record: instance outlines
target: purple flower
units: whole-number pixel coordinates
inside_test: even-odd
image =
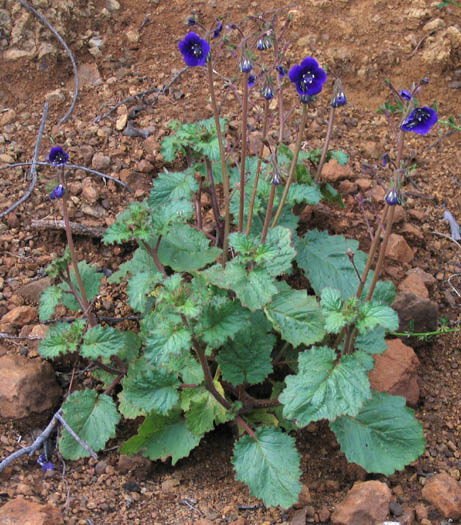
[[[385,167],[389,163],[390,159],[389,154],[387,153],[385,153],[382,158],[382,166]]]
[[[69,158],[68,154],[60,147],[56,146],[51,148],[48,158],[49,162],[53,164],[55,166],[63,166],[68,162]]]
[[[192,67],[205,65],[210,51],[210,47],[207,41],[200,38],[195,32],[189,32],[183,40],[179,42],[178,47],[183,56],[186,65]]]
[[[195,26],[196,24],[197,23],[195,18],[191,16],[187,18],[187,26],[192,27],[190,26]]]
[[[331,106],[335,108],[346,105],[347,101],[347,99],[344,92],[340,90],[334,97],[331,102]]]
[[[38,460],[37,458],[37,463],[41,466],[44,472],[46,472],[48,470],[54,470],[55,468],[52,462],[48,461],[47,462],[47,458],[45,454],[40,454]]]
[[[244,58],[240,63],[239,67],[241,72],[248,73],[252,70],[253,67],[251,62],[248,58]]]
[[[221,32],[223,28],[223,25],[219,20],[216,28],[213,32],[213,37],[214,39],[219,37]]]
[[[256,81],[256,77],[253,75],[249,75],[248,78],[248,88],[250,88],[254,87]]]
[[[272,47],[272,42],[267,38],[265,37],[257,39],[256,48],[261,51],[266,50]]]
[[[261,92],[263,96],[266,100],[270,100],[274,97],[272,89],[270,86],[265,86],[267,87],[263,88]]]
[[[399,204],[401,204],[401,201],[399,193],[394,189],[390,189],[392,190],[389,190],[385,197],[385,201],[386,201],[388,205],[393,206]]]
[[[412,99],[412,94],[407,90],[404,89],[399,92],[399,96],[403,99],[408,100],[406,101],[411,101]]]
[[[277,65],[275,69],[276,69],[279,74],[279,77],[282,78],[286,75],[286,69],[281,65]]]
[[[301,63],[300,65],[296,65],[291,68],[289,72],[289,79],[295,84],[297,91],[301,96],[306,95],[312,96],[318,94],[322,89],[327,77],[326,72],[321,68],[313,57],[306,57]]]
[[[279,173],[275,172],[273,175],[272,180],[272,184],[275,186],[279,185],[281,182],[281,178]]]
[[[423,135],[427,134],[438,120],[438,116],[435,110],[429,107],[426,106],[422,107],[417,107],[413,109],[400,126],[400,130],[412,132]]]
[[[56,199],[62,198],[65,192],[65,189],[63,185],[59,184],[59,185],[55,187],[53,191],[49,194],[49,198],[53,200]]]

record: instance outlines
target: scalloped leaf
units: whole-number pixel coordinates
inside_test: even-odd
[[[256,439],[248,435],[243,436],[235,445],[232,461],[236,471],[236,478],[249,486],[253,496],[262,499],[267,506],[274,506],[279,505],[284,508],[288,508],[297,502],[302,487],[299,480],[301,475],[300,464],[300,456],[296,449],[294,438],[274,428],[268,427],[261,427],[255,431]]]
[[[126,342],[125,334],[111,327],[104,327],[100,325],[89,328],[84,337],[83,342],[79,353],[84,357],[95,360],[99,358],[108,359],[124,349]]]
[[[62,302],[62,297],[63,293],[62,289],[55,285],[50,285],[47,289],[43,291],[40,297],[40,302],[38,311],[39,313],[39,318],[41,322],[46,321],[50,319],[54,313],[56,306]]]
[[[85,320],[78,320],[73,323],[58,323],[47,330],[45,338],[39,343],[39,353],[45,358],[54,358],[62,354],[70,353],[77,350],[85,327]]]
[[[425,442],[423,428],[414,415],[414,411],[406,407],[406,400],[402,397],[373,392],[372,398],[363,405],[358,414],[339,417],[331,426],[344,453],[349,461],[359,464],[369,472],[381,473],[387,475],[392,475],[396,470],[400,470],[416,459],[424,452]]]

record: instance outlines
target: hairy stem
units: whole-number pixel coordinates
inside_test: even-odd
[[[218,238],[222,240],[224,236],[224,230],[220,214],[216,192],[216,187],[213,176],[212,167],[210,160],[206,157],[205,162],[209,186],[208,190],[210,195],[213,212],[215,218],[216,224],[216,230],[218,233]]]
[[[168,277],[165,269],[159,258],[158,253],[158,251],[162,236],[160,235],[157,240],[157,242],[155,248],[151,248],[153,247],[148,243],[146,241],[142,241],[142,243],[144,247],[148,252],[151,256],[158,270],[161,272],[164,277]]]
[[[243,87],[243,104],[242,127],[241,161],[240,180],[240,196],[239,219],[239,232],[243,231],[244,214],[245,192],[245,170],[247,151],[247,132],[248,110],[248,72],[244,72],[242,77]]]
[[[252,222],[255,199],[256,198],[259,179],[261,171],[262,164],[262,160],[264,149],[264,144],[265,140],[266,140],[269,116],[269,100],[265,99],[264,104],[264,116],[262,138],[258,159],[255,177],[254,186],[250,203],[247,223],[246,230],[246,234],[248,235],[250,231]]]
[[[327,155],[329,144],[333,130],[334,122],[335,108],[331,106],[330,111],[327,131],[324,144],[322,151],[320,160],[318,165],[316,174],[314,180],[318,184],[320,182],[322,169]]]
[[[302,138],[307,119],[307,115],[308,103],[303,104],[303,110],[301,122],[299,130],[295,147],[295,151],[293,157],[288,177],[281,200],[272,224],[272,229],[276,226],[282,212],[288,193],[290,186],[292,182],[295,170],[300,149]]]
[[[265,220],[262,234],[261,239],[261,243],[264,243],[266,238],[272,214],[273,205],[275,194],[276,186],[273,182],[271,185],[271,189],[267,207]]]
[[[213,71],[211,59],[210,57],[207,64],[208,68],[208,79],[211,101],[217,133],[219,147],[223,182],[224,200],[224,213],[225,219],[223,239],[223,250],[222,263],[224,267],[228,257],[228,237],[230,229],[230,189],[229,180],[226,167],[226,161],[222,134],[221,131],[219,119],[219,115],[214,87],[213,76]]]

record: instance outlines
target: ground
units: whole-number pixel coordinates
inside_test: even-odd
[[[411,89],[411,83],[430,78],[419,97],[424,106],[436,103],[441,121],[453,116],[459,125],[461,108],[461,57],[460,8],[423,0],[386,2],[379,0],[304,0],[300,2],[250,1],[119,0],[120,9],[105,11],[105,1],[63,0],[56,9],[49,0],[36,0],[32,4],[50,20],[73,51],[81,72],[81,88],[70,120],[59,126],[58,121],[69,108],[74,84],[73,68],[65,52],[47,29],[15,1],[3,0],[0,5],[4,27],[0,35],[0,123],[0,161],[4,163],[32,160],[45,98],[50,106],[38,159],[44,160],[52,144],[65,146],[75,164],[90,165],[95,152],[110,157],[101,170],[134,186],[134,197],[112,183],[105,184],[79,170],[72,175],[72,221],[102,228],[110,224],[131,198],[144,199],[157,172],[166,166],[158,150],[170,119],[193,121],[212,116],[203,75],[197,68],[178,77],[167,92],[146,96],[147,107],[138,113],[133,126],[150,131],[149,140],[121,135],[123,117],[141,101],[130,101],[104,119],[96,119],[126,97],[167,84],[184,66],[176,44],[187,31],[185,19],[194,13],[207,28],[213,26],[217,18],[238,23],[249,15],[271,11],[283,21],[289,14],[292,20],[285,34],[287,42],[286,65],[293,65],[309,54],[342,78],[349,104],[339,111],[332,147],[346,151],[350,157],[350,184],[334,183],[344,194],[346,210],[327,205],[304,217],[308,224],[359,239],[364,250],[369,246],[365,221],[357,202],[357,179],[378,190],[379,177],[389,177],[389,171],[373,178],[363,165],[380,166],[383,153],[395,150],[385,117],[376,111],[391,96],[383,81],[389,79],[397,89]],[[193,453],[175,467],[160,463],[126,472],[118,466],[117,444],[134,429],[123,425],[121,438],[111,442],[98,463],[88,459],[70,463],[48,478],[32,458],[22,457],[0,481],[0,499],[6,502],[19,495],[59,506],[66,524],[184,524],[206,519],[217,525],[245,518],[249,524],[282,523],[292,515],[280,509],[260,507],[244,485],[234,480],[230,460],[233,438],[231,430],[226,426],[207,436]],[[440,126],[427,137],[411,137],[406,153],[416,164],[404,213],[396,228],[416,252],[412,262],[388,261],[385,275],[398,285],[409,268],[420,268],[436,277],[430,294],[451,327],[459,326],[461,247],[448,238],[450,231],[443,212],[447,210],[461,220],[460,166],[461,162],[460,133],[455,133],[437,144],[436,140],[449,129]],[[413,509],[424,503],[431,524],[443,523],[439,513],[422,500],[421,489],[428,475],[446,470],[458,481],[461,469],[460,372],[459,367],[460,333],[440,336],[414,347],[420,360],[419,379],[421,395],[416,414],[424,426],[427,443],[426,452],[403,471],[390,476],[368,476],[389,483],[395,500]],[[32,196],[0,222],[0,316],[24,301],[15,290],[41,273],[53,256],[62,254],[65,240],[63,232],[32,228],[32,220],[60,218],[58,209],[46,197],[52,173],[44,168]],[[303,482],[311,492],[308,521],[324,520],[357,479],[325,425],[319,424],[297,434],[297,445],[303,456]],[[97,238],[79,236],[75,239],[79,256],[112,271],[129,255],[131,248],[104,247]],[[19,434],[27,444],[33,431],[44,426],[46,418],[35,421],[0,421],[0,458],[16,449]],[[25,168],[3,170],[0,182],[0,213],[20,198],[28,186]],[[305,137],[304,148],[321,147],[326,128],[328,91],[320,96]],[[121,291],[106,286],[96,307],[114,317],[128,314]],[[238,126],[238,105],[223,81],[217,81],[219,95],[226,97],[221,111]],[[215,66],[220,74],[230,79],[236,73],[236,62],[229,51],[220,51]],[[3,352],[37,354],[22,341],[3,341]],[[27,50],[23,57],[12,61],[6,51],[13,49]],[[62,375],[72,370],[69,362],[54,365]],[[371,194],[367,213],[380,206]],[[118,8],[115,0],[106,1],[111,9]],[[257,113],[253,112],[253,125],[258,125]],[[287,106],[295,99],[287,94]],[[83,372],[77,381],[87,381]],[[289,124],[298,121],[295,113]]]

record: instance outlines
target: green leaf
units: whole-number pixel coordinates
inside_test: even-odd
[[[378,281],[375,289],[371,298],[375,301],[380,302],[386,305],[391,306],[395,299],[396,293],[394,284],[390,281]]]
[[[39,352],[45,359],[54,358],[61,354],[64,354],[76,351],[82,336],[85,326],[85,320],[78,320],[71,324],[67,323],[58,323],[47,330],[45,338],[40,343],[39,348]]]
[[[183,172],[172,172],[160,173],[154,182],[154,186],[149,197],[149,205],[153,208],[163,205],[175,200],[189,200],[196,191],[198,191],[198,184],[194,176],[194,172],[191,170],[187,170]]]
[[[248,435],[243,436],[235,445],[234,450],[233,462],[236,472],[236,479],[245,482],[249,487],[253,496],[262,499],[267,506],[274,506],[279,505],[284,508],[288,508],[297,502],[301,488],[300,477],[301,473],[300,466],[300,456],[296,450],[294,438],[276,429],[269,427],[261,427],[256,430],[256,439]]]
[[[274,280],[263,267],[256,267],[252,270],[247,270],[238,257],[227,263],[226,267],[223,269],[221,265],[215,265],[206,270],[201,273],[207,280],[218,287],[234,291],[244,306],[253,311],[260,309],[266,305],[277,291]]]
[[[334,288],[327,287],[322,290],[320,303],[323,314],[325,318],[325,328],[328,333],[337,334],[348,322],[345,315],[343,313],[343,302],[340,291]]]
[[[141,238],[146,239],[148,236],[148,220],[150,211],[146,201],[130,203],[126,209],[117,216],[116,220],[106,231],[104,235],[104,243],[108,244],[113,243],[121,243],[133,238]]]
[[[310,296],[304,291],[291,290],[278,293],[273,299],[265,308],[266,315],[276,330],[281,333],[283,339],[296,347],[301,344],[309,345],[321,341],[325,334],[323,318],[320,311],[315,297]]]
[[[98,325],[89,329],[86,333],[79,353],[84,357],[95,360],[101,357],[107,359],[124,349],[126,340],[123,333],[111,327],[105,327]]]
[[[171,355],[180,355],[191,348],[191,332],[187,328],[183,326],[180,316],[173,316],[171,320],[154,314],[154,317],[157,321],[155,328],[151,329],[145,339],[145,356],[151,363],[160,365],[168,361]]]
[[[233,340],[226,343],[219,353],[216,359],[221,368],[223,379],[235,385],[243,384],[245,382],[252,384],[261,383],[272,371],[271,351],[275,343],[275,337],[267,332],[266,326],[262,322],[258,321],[260,315],[255,315],[249,329],[238,333]]]
[[[63,414],[64,418],[74,432],[94,450],[98,451],[103,449],[109,439],[115,437],[115,432],[116,426],[120,420],[120,415],[117,411],[114,401],[107,395],[103,394],[99,394],[93,390],[88,389],[72,393],[62,405]],[[89,452],[82,448],[64,428],[62,431],[62,437],[59,444],[59,448],[64,458],[74,460],[90,456]]]
[[[123,390],[119,393],[118,398],[119,404],[118,409],[122,416],[127,419],[135,419],[140,416],[145,416],[147,412],[140,408],[135,406],[126,399],[125,391]]]
[[[332,186],[328,183],[323,183],[321,186],[321,193],[323,197],[326,201],[335,203],[341,207],[341,208],[345,208],[346,206],[344,203],[340,193]]]
[[[357,350],[362,350],[370,354],[380,354],[384,352],[387,348],[387,344],[385,340],[385,336],[386,332],[384,328],[376,327],[375,329],[367,333],[363,334],[359,334],[356,338],[354,346]]]
[[[294,183],[290,185],[289,194],[289,201],[293,203],[305,203],[313,206],[319,204],[322,195],[320,189],[317,185],[300,184]]]
[[[212,348],[219,348],[228,338],[232,338],[236,333],[248,326],[248,321],[250,317],[250,312],[242,307],[238,301],[231,301],[228,300],[218,305],[211,304],[204,309],[199,322],[196,328],[196,332],[200,335],[201,339],[207,343]]]
[[[361,304],[359,310],[359,317],[357,321],[356,326],[360,334],[363,334],[369,332],[378,326],[380,326],[388,330],[397,330],[399,325],[399,321],[397,313],[392,308],[373,301]]]
[[[153,236],[163,235],[164,236],[170,233],[171,229],[179,225],[187,222],[193,215],[193,206],[191,201],[186,200],[175,200],[159,205],[154,206],[150,220],[148,234],[143,240],[147,241]]]
[[[53,285],[44,290],[40,297],[40,303],[38,311],[39,313],[39,318],[41,322],[48,320],[52,317],[56,307],[62,300],[62,289],[57,286]]]
[[[150,271],[146,272],[135,273],[133,276],[128,279],[127,292],[129,300],[129,304],[133,310],[143,313],[145,311],[149,301],[148,295],[163,278],[160,272],[155,272]]]
[[[121,454],[135,454],[142,451],[143,455],[148,457],[152,460],[165,460],[170,456],[174,467],[178,460],[188,456],[191,450],[199,444],[201,437],[191,433],[187,427],[185,419],[181,415],[180,410],[176,410],[166,417],[153,412],[148,415],[139,429],[138,434],[123,444],[120,450]]]
[[[348,161],[348,157],[347,153],[342,150],[333,150],[328,152],[328,157],[331,158],[336,159],[339,165],[344,166],[346,165]]]
[[[291,269],[292,261],[296,255],[296,251],[292,245],[292,233],[290,229],[282,226],[278,226],[270,229],[269,228],[264,246],[271,248],[265,253],[264,260],[264,265],[270,275],[275,277]]]
[[[296,260],[298,264],[304,271],[317,295],[321,295],[323,288],[328,287],[335,288],[339,290],[343,299],[354,296],[359,285],[359,281],[354,268],[346,253],[350,249],[354,254],[354,261],[360,272],[365,268],[367,256],[358,249],[358,241],[347,239],[341,236],[331,236],[326,232],[321,232],[314,230],[307,233],[304,238],[297,238],[296,245],[298,253]]]
[[[336,363],[336,353],[329,347],[314,347],[299,355],[299,374],[286,377],[286,387],[279,398],[284,407],[283,414],[287,419],[296,419],[297,425],[302,427],[307,425],[312,421],[323,419],[334,420],[339,416],[345,414],[356,415],[363,404],[370,396],[370,387],[367,372],[353,355],[345,355]]]
[[[223,423],[229,419],[227,411],[214,397],[214,396],[203,388],[203,393],[200,398],[194,397],[186,414],[186,420],[189,430],[194,434],[200,436],[213,429],[215,424]],[[221,385],[218,381],[214,381],[214,386],[224,398],[224,391]]]
[[[88,301],[91,302],[98,293],[101,280],[103,276],[103,273],[98,271],[96,267],[92,266],[84,261],[78,263],[79,274],[80,273],[84,288]],[[62,300],[63,304],[69,309],[75,311],[80,310],[80,306],[72,294],[67,293],[63,293]],[[74,272],[72,269],[71,276],[71,281],[76,290],[80,293],[78,283]],[[70,292],[70,288],[65,282],[58,286],[65,292]]]
[[[149,364],[146,359],[141,358],[130,367],[127,374],[122,382],[125,393],[126,400],[133,405],[147,411],[155,410],[162,414],[167,414],[179,401],[179,396],[176,388],[180,385],[176,374],[167,372],[163,369],[158,369]]]
[[[177,272],[192,271],[203,267],[215,261],[217,257],[221,254],[222,250],[216,247],[210,247],[208,238],[203,233],[196,230],[185,224],[178,224],[172,231],[162,238],[159,249],[159,258],[163,264],[170,267]]]
[[[381,473],[387,475],[391,475],[397,470],[401,470],[408,464],[416,459],[424,452],[425,443],[422,425],[416,419],[412,410],[405,406],[406,402],[404,398],[383,393],[373,392],[372,398],[364,404],[359,413],[354,416],[342,416],[332,423],[331,427],[337,438],[342,450],[349,461],[359,464],[369,472]]]
[[[154,265],[154,262],[151,256],[143,247],[139,247],[134,253],[132,258],[120,265],[119,269],[108,278],[108,283],[119,283],[128,274],[135,276],[139,273],[150,273],[157,276],[158,272]]]

